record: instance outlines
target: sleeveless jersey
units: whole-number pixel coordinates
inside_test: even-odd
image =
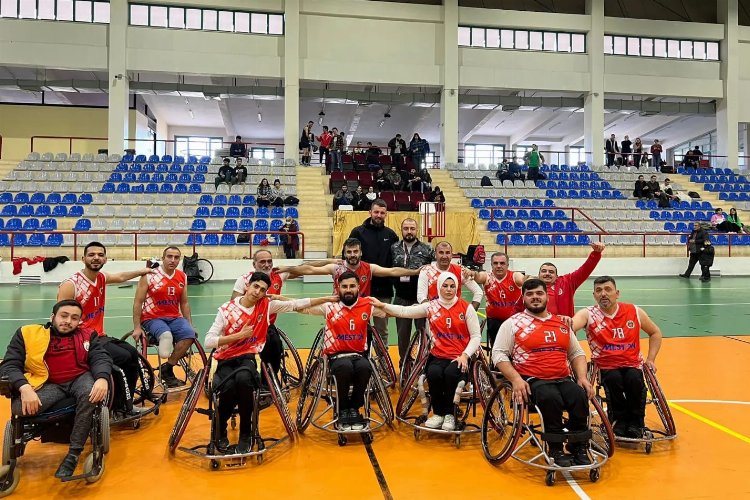
[[[433,265],[430,265],[426,270],[428,282],[428,289],[427,296],[428,300],[434,300],[438,298],[437,282],[440,275],[443,272]],[[452,273],[458,278],[457,289],[457,296],[461,296],[461,291],[462,277],[461,268],[458,264],[451,263],[447,271]]]
[[[95,283],[89,280],[81,270],[72,276],[61,283],[70,282],[74,285],[75,294],[74,297],[81,305],[83,309],[82,320],[80,326],[95,330],[99,336],[104,336],[104,313],[106,293],[106,274],[98,272]]]
[[[268,294],[281,295],[284,280],[281,275],[278,273],[276,268],[274,268],[269,276],[271,280],[271,285],[267,291]],[[241,293],[244,294],[249,286],[249,281],[251,276],[255,271],[247,272],[241,276],[244,286]],[[277,314],[272,314],[270,317],[270,324],[275,324]]]
[[[340,302],[327,304],[323,353],[329,355],[334,355],[340,353],[361,353],[366,350],[368,325],[372,314],[372,305],[366,297],[359,297],[357,302],[349,308]]]
[[[431,354],[438,358],[453,360],[462,354],[469,342],[470,336],[466,319],[466,314],[469,304],[461,298],[452,306],[448,309],[437,300],[430,301],[428,308],[429,329],[433,343]]]
[[[249,311],[239,304],[239,297],[234,300],[226,303],[218,309],[225,322],[225,326],[222,335],[227,336],[238,333],[247,325],[251,325],[254,331],[252,336],[218,348],[213,355],[216,360],[230,359],[249,354],[256,354],[263,350],[266,340],[269,323],[268,316],[270,300],[266,297],[257,302],[253,310]]]
[[[147,291],[146,298],[143,304],[141,320],[144,321],[160,318],[176,318],[182,316],[180,308],[181,298],[185,290],[187,283],[186,275],[183,271],[176,269],[171,277],[166,274],[160,266],[153,274],[146,275],[147,285]]]
[[[488,318],[505,320],[509,318],[518,311],[517,308],[522,296],[522,289],[515,282],[513,277],[514,272],[509,270],[505,276],[501,279],[496,278],[491,272],[487,272],[487,281],[484,286],[484,290],[486,299],[486,314]]]
[[[359,297],[368,297],[371,293],[372,270],[369,263],[362,261],[361,260],[358,266],[353,272],[359,277]],[[347,271],[352,271],[345,265],[336,264],[334,268],[333,278],[334,280],[334,293],[339,294],[338,283],[338,279],[340,275]]]
[[[567,377],[571,374],[567,359],[567,354],[570,341],[570,330],[564,322],[554,315],[546,320],[541,320],[525,312],[511,316],[515,340],[511,358],[514,367],[519,374],[544,380],[553,380]]]
[[[640,325],[637,308],[634,304],[618,303],[614,316],[607,316],[601,308],[596,305],[588,307],[589,317],[586,329],[588,341],[592,354],[592,358],[601,369],[612,369],[625,367],[640,368],[643,362],[639,343]]]

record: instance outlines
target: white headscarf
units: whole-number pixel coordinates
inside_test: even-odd
[[[441,302],[447,304],[451,304],[458,299],[458,289],[459,281],[455,274],[445,271],[447,272],[441,272],[438,278],[437,283],[438,297]],[[447,279],[452,279],[456,285],[457,291],[456,295],[452,301],[448,301],[442,298],[443,297],[439,294],[443,284]]]

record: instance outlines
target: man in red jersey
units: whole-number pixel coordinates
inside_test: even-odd
[[[588,453],[588,418],[589,414],[588,399],[595,393],[587,378],[587,364],[584,352],[577,341],[575,334],[563,317],[551,314],[547,309],[547,292],[545,283],[535,277],[523,282],[522,291],[525,310],[512,316],[500,327],[492,352],[492,362],[512,384],[513,397],[516,402],[530,402],[537,406],[542,416],[548,452],[554,463],[562,467],[592,464]],[[563,428],[563,410],[568,411],[567,432]],[[563,444],[566,440],[571,457],[563,453]],[[578,383],[571,378],[570,365],[574,370]]]
[[[417,287],[417,302],[422,303],[439,298],[437,282],[439,277],[442,272],[450,272],[458,278],[457,289],[458,296],[461,296],[462,283],[472,292],[472,299],[471,303],[475,310],[478,310],[483,294],[481,287],[471,279],[464,279],[464,270],[460,265],[451,262],[453,257],[452,245],[446,241],[442,241],[435,247],[436,262],[428,266],[424,266],[420,272]]]
[[[547,308],[550,313],[572,317],[575,311],[574,306],[574,296],[576,291],[591,274],[600,260],[606,244],[599,242],[592,242],[591,246],[593,250],[580,268],[566,275],[558,276],[556,266],[549,262],[542,264],[539,271],[539,278],[547,285],[548,303]]]
[[[212,386],[220,391],[218,409],[219,428],[216,445],[220,452],[226,453],[229,448],[227,424],[236,406],[240,417],[238,442],[235,448],[235,453],[244,454],[251,452],[252,432],[253,391],[257,389],[260,383],[255,355],[262,352],[266,341],[271,315],[283,312],[297,311],[333,300],[338,300],[338,297],[322,297],[313,299],[283,300],[274,300],[266,294],[271,285],[271,279],[264,272],[256,272],[251,275],[247,289],[244,295],[231,300],[220,307],[216,317],[205,338],[205,348],[216,349],[213,356],[217,364]]]
[[[139,373],[138,352],[132,345],[117,338],[104,336],[104,317],[106,293],[106,285],[122,283],[153,272],[151,268],[143,268],[139,270],[116,273],[105,273],[100,270],[107,263],[106,247],[99,242],[91,242],[85,246],[83,258],[84,269],[62,282],[58,290],[57,301],[74,299],[83,307],[83,315],[81,319],[81,326],[95,330],[102,337],[105,349],[112,358],[114,364],[123,371],[125,382],[118,375],[114,375],[117,399],[114,406],[122,409],[127,417],[133,414],[132,396]]]
[[[181,253],[178,247],[170,246],[163,251],[161,267],[151,274],[141,277],[135,295],[133,309],[133,337],[138,340],[145,332],[158,343],[159,356],[167,360],[159,367],[161,379],[167,387],[178,387],[185,384],[175,376],[173,370],[183,356],[184,357],[196,337],[192,321],[187,289],[187,279],[185,273],[177,268],[181,259]]]
[[[336,379],[338,391],[337,395],[339,412],[337,419],[337,429],[342,430],[363,430],[367,423],[359,411],[365,401],[365,393],[371,374],[371,366],[366,354],[367,348],[368,326],[373,315],[385,318],[385,313],[373,306],[369,297],[359,296],[360,278],[353,271],[345,271],[337,278],[340,301],[325,304],[300,311],[309,314],[321,315],[325,317],[325,327],[323,341],[323,353],[329,357],[331,372]]]
[[[616,435],[631,438],[639,438],[643,437],[646,399],[646,389],[642,369],[644,363],[656,372],[655,359],[661,347],[662,337],[660,329],[641,308],[629,303],[618,302],[620,293],[613,278],[609,276],[601,276],[595,280],[593,296],[597,304],[578,311],[573,319],[573,326],[576,331],[585,327],[593,361],[600,368],[600,376],[607,398],[607,410]],[[640,348],[640,333],[642,329],[649,337],[648,354],[644,362]]]
[[[474,275],[475,282],[484,286],[484,293],[486,300],[486,312],[487,320],[486,325],[487,337],[490,347],[494,344],[497,332],[503,322],[517,312],[522,294],[521,288],[526,277],[523,273],[510,271],[508,267],[509,263],[508,255],[502,252],[496,252],[491,255],[491,272],[480,271]]]

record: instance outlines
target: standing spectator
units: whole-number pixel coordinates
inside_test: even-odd
[[[659,170],[661,165],[661,155],[663,150],[661,145],[657,139],[655,139],[653,144],[650,149],[652,156],[652,164],[653,168]]]
[[[368,167],[379,167],[379,159],[382,153],[381,149],[373,145],[372,142],[367,142],[366,160]]]
[[[266,178],[263,178],[259,184],[257,190],[257,198],[256,200],[259,207],[269,207],[271,200],[271,188]]]
[[[696,221],[694,224],[694,228],[688,238],[689,265],[687,269],[684,273],[679,275],[680,277],[689,278],[696,264],[699,261],[700,255],[705,246],[705,242],[710,240],[708,234],[701,226],[700,222]]]
[[[327,166],[329,156],[330,152],[330,148],[333,136],[329,131],[328,126],[323,126],[323,133],[318,137],[319,145],[319,163],[322,165]]]
[[[422,139],[418,133],[415,133],[409,145],[409,150],[412,160],[417,167],[421,168],[425,159],[426,155],[430,150],[429,144],[426,140]]]
[[[352,193],[348,190],[347,184],[343,184],[339,190],[334,194],[333,207],[335,211],[342,205],[353,206],[354,197]]]
[[[421,180],[422,184],[422,192],[429,191],[432,186],[432,179],[430,174],[427,168],[423,166],[423,168],[419,170],[419,176]]]
[[[334,127],[332,131],[332,139],[330,148],[332,157],[331,171],[343,171],[342,157],[344,150],[344,138],[343,134],[339,134],[338,129]]]
[[[645,180],[643,175],[639,175],[637,180],[635,183],[633,194],[635,198],[641,199],[646,198],[650,198],[649,194],[650,194],[648,183]]]
[[[361,197],[359,201],[358,208],[360,210],[369,211],[371,207],[373,201],[377,200],[377,193],[375,193],[373,186],[368,186],[368,192],[364,193],[364,197]]]
[[[242,136],[237,135],[234,142],[230,146],[230,156],[236,158],[243,157],[247,157],[247,149],[246,145],[242,141]]]
[[[640,138],[638,137],[635,141],[633,148],[633,152],[634,166],[638,169],[640,166],[643,150],[643,146]]]
[[[310,166],[311,158],[311,149],[314,143],[314,135],[312,132],[313,122],[309,121],[303,129],[300,140],[299,147],[302,152],[302,165],[306,166]]]
[[[538,146],[536,144],[532,144],[532,150],[524,155],[524,159],[529,168],[528,167],[527,178],[530,180],[535,181],[541,178],[540,175],[539,170],[544,161],[544,158],[538,150]]]
[[[607,154],[607,161],[606,163],[608,167],[614,166],[615,162],[616,154],[620,152],[619,147],[617,140],[616,142],[615,134],[611,134],[610,138],[606,140],[605,146],[605,150]]]
[[[403,190],[403,182],[402,178],[395,165],[391,165],[391,171],[385,176],[391,189],[398,191]]]
[[[384,172],[382,168],[378,168],[375,174],[374,179],[375,186],[378,192],[380,192],[388,190],[390,186],[388,179],[386,177]]]
[[[299,248],[299,234],[287,234],[281,236],[284,251],[286,259],[294,259]],[[295,233],[299,231],[298,223],[291,217],[286,217],[285,222],[281,229],[283,231],[289,233]]]
[[[237,157],[233,173],[234,177],[234,183],[236,184],[245,183],[247,179],[248,173],[247,169],[244,165],[241,157]]]
[[[220,167],[217,175],[215,179],[215,187],[216,189],[220,183],[226,183],[231,185],[234,181],[234,169],[231,167],[229,158],[224,158],[222,166]]]
[[[445,199],[444,195],[439,186],[435,186],[435,188],[430,192],[429,199],[430,202],[439,203],[445,203]]]
[[[388,145],[393,164],[400,166],[403,165],[403,156],[406,151],[406,142],[402,139],[401,134],[396,134],[394,138],[389,141]]]
[[[387,205],[382,199],[376,199],[372,204],[369,212],[370,217],[366,219],[362,225],[354,228],[348,237],[358,239],[362,244],[362,260],[368,263],[388,268],[393,266],[391,246],[399,240],[397,234],[385,225],[387,214]],[[384,302],[390,302],[393,295],[393,287],[391,278],[383,277],[372,277],[370,295]],[[374,318],[374,324],[383,338],[384,344],[388,346],[388,325],[387,318],[379,318]]]
[[[629,140],[629,136],[625,135],[624,139],[621,143],[622,164],[628,167],[629,158],[632,151],[632,147],[633,143]]]
[[[704,246],[701,252],[699,257],[699,261],[701,268],[701,276],[700,281],[705,282],[711,281],[710,268],[713,264],[715,252],[714,248],[709,239],[704,241]]]

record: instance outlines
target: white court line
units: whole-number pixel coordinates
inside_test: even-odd
[[[669,402],[678,403],[702,403],[721,404],[746,405],[750,406],[750,402],[746,401],[721,400],[701,400],[684,399],[680,400],[669,400]]]
[[[578,496],[582,500],[592,500],[585,492],[582,488],[572,476],[569,472],[562,472],[562,475],[566,480],[569,485]]]

